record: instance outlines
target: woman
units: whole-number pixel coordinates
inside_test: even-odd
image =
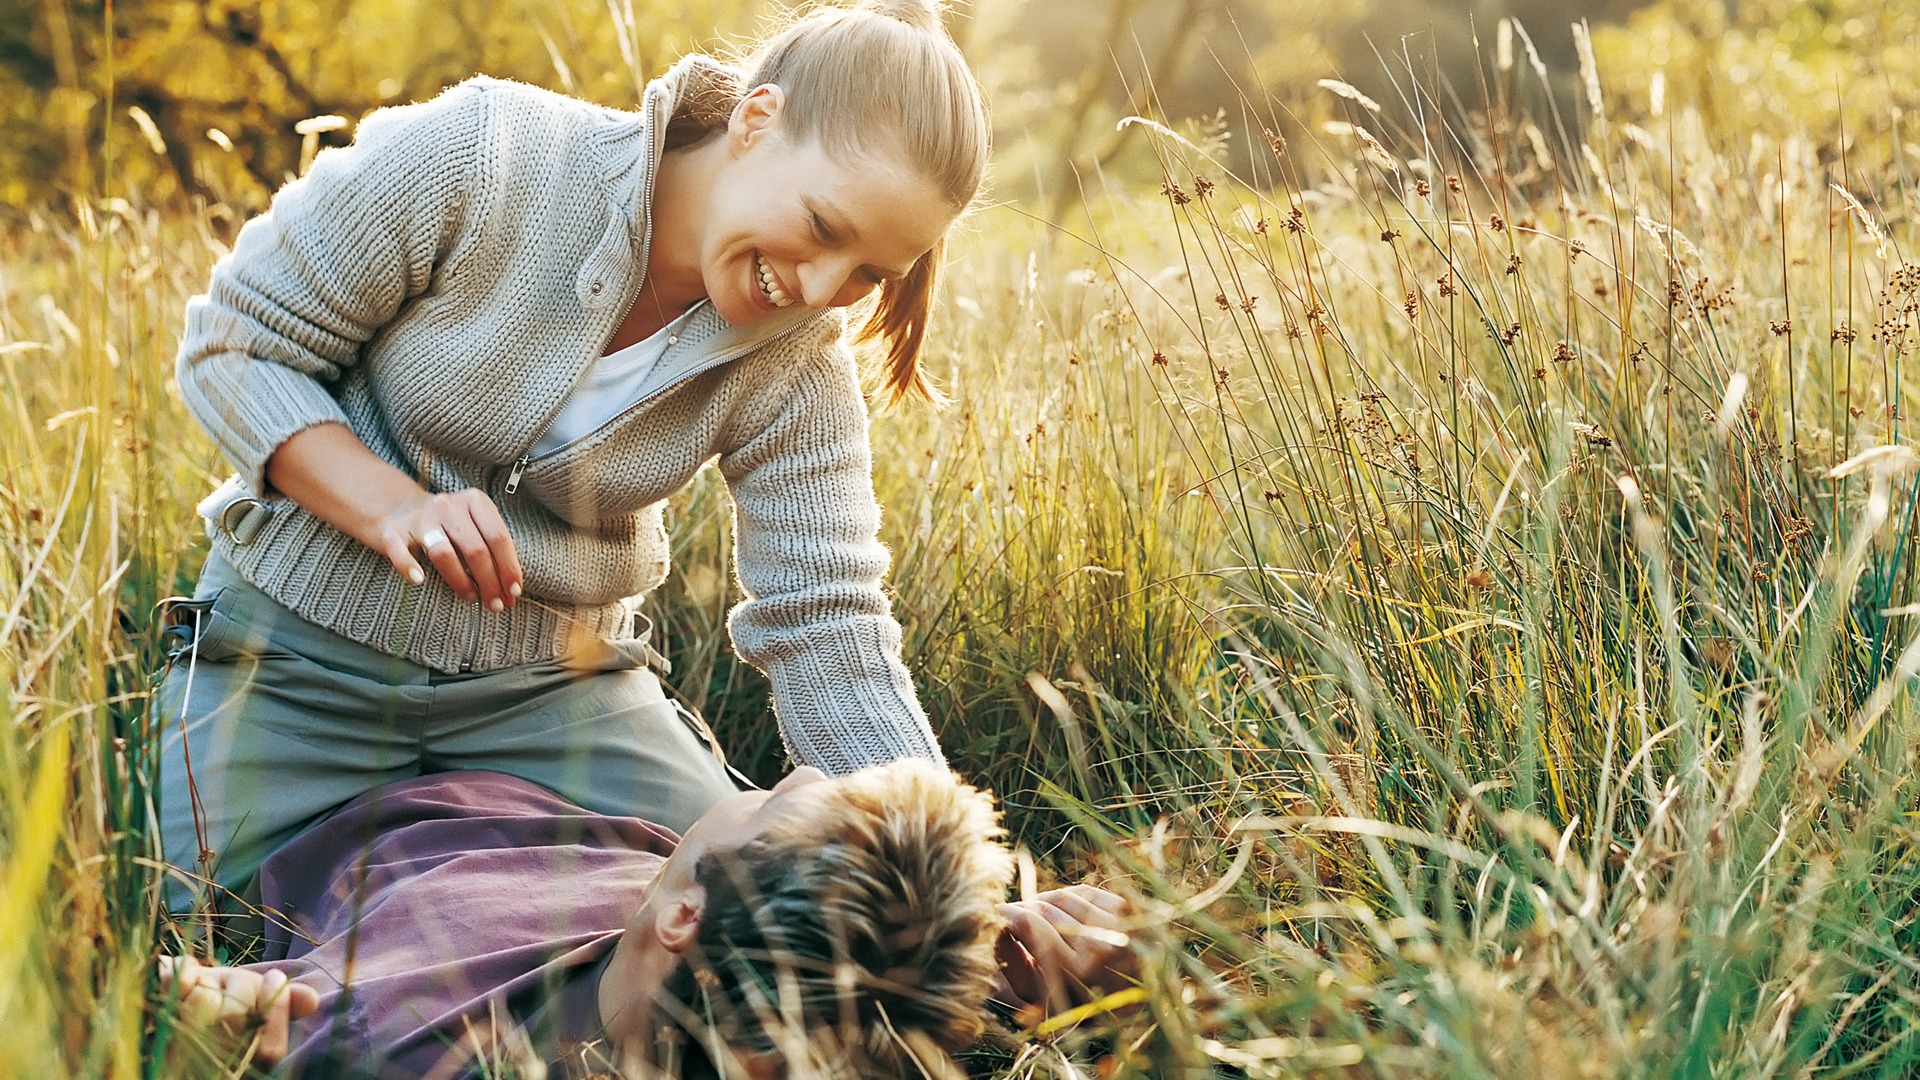
[[[429,101],[369,115],[351,146],[325,153],[241,234],[189,311],[177,372],[183,398],[240,474],[201,504],[214,545],[195,598],[167,615],[195,644],[173,662],[162,687],[162,832],[168,860],[183,871],[168,902],[185,906],[189,875],[236,890],[272,849],[330,810],[381,784],[423,772],[487,768],[533,780],[592,810],[684,827],[734,786],[703,734],[664,697],[632,604],[668,574],[663,502],[715,457],[736,503],[736,567],[746,598],[729,619],[736,651],[769,673],[783,738],[794,761],[836,774],[900,757],[942,758],[898,655],[901,635],[884,592],[863,400],[838,309],[879,292],[861,336],[885,343],[885,385],[895,396],[925,389],[916,365],[944,233],[975,195],[984,167],[987,128],[978,88],[929,0],[880,0],[870,8],[818,10],[770,38],[741,71],[692,55],[648,87],[640,113],[613,111],[517,84],[476,78]]]

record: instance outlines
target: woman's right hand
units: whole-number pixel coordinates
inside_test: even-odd
[[[515,546],[495,503],[478,488],[432,494],[404,472],[378,457],[345,425],[330,422],[306,428],[284,441],[267,460],[266,475],[270,487],[389,560],[397,574],[417,585],[425,582],[424,558],[459,596],[498,612],[515,604],[524,584]]]
[[[388,558],[396,571],[416,585],[426,580],[420,562],[422,556],[459,596],[466,600],[485,603],[489,610],[500,611],[516,602],[522,590],[522,576],[515,547],[496,504],[480,489],[470,488],[445,493],[431,493],[416,489],[415,497],[402,503],[380,523],[375,548]]]

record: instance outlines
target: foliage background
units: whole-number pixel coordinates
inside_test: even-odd
[[[19,208],[58,190],[86,191],[96,182],[103,124],[134,146],[147,138],[125,110],[143,109],[166,152],[159,162],[129,155],[115,167],[116,182],[154,200],[181,192],[244,207],[258,206],[299,165],[296,121],[335,113],[351,120],[380,105],[421,99],[477,71],[520,79],[618,105],[685,50],[722,50],[749,37],[760,20],[785,9],[761,0],[298,0],[3,0],[0,20],[0,202]],[[1334,74],[1377,92],[1403,49],[1470,86],[1474,35],[1508,14],[1542,30],[1540,55],[1562,76],[1571,69],[1570,20],[1620,18],[1634,1],[1451,0],[1417,7],[1367,0],[1167,0],[1073,0],[1065,3],[983,0],[957,8],[951,24],[993,93],[1002,151],[1001,175],[1008,193],[1056,183],[1065,160],[1097,161],[1118,151],[1109,120],[1120,110],[1193,117],[1272,100],[1298,104],[1315,78]],[[1762,28],[1775,20],[1757,16],[1743,21]]]
[[[1151,171],[1137,140],[1112,130],[1111,119],[1130,112],[1185,118],[1219,114],[1244,131],[1250,114],[1297,134],[1328,115],[1325,100],[1308,93],[1316,79],[1336,76],[1389,103],[1416,79],[1445,87],[1452,107],[1480,99],[1493,26],[1509,15],[1533,31],[1532,48],[1561,100],[1572,106],[1575,59],[1570,23],[1594,22],[1618,90],[1644,108],[1652,75],[1660,73],[1675,99],[1697,102],[1708,125],[1731,134],[1766,116],[1792,115],[1825,130],[1843,113],[1865,124],[1898,123],[1910,112],[1915,62],[1879,45],[1909,38],[1919,14],[1896,0],[1709,2],[1685,0],[1449,0],[1416,6],[1370,0],[1070,0],[982,0],[957,8],[949,21],[992,92],[998,130],[1000,193],[1012,197],[1051,196],[1056,217],[1076,187],[1073,172],[1125,158],[1132,176]],[[293,126],[308,117],[339,114],[350,121],[380,105],[421,99],[477,71],[516,78],[618,105],[685,50],[725,51],[785,7],[760,0],[299,0],[0,0],[0,205],[23,209],[56,193],[95,191],[110,160],[116,186],[154,202],[184,195],[254,209],[299,166],[303,140]],[[127,153],[115,161],[98,152],[118,144],[164,148],[158,157]],[[1235,150],[1250,165],[1258,142],[1244,139]],[[344,141],[351,127],[323,136]]]
[[[1910,2],[1425,5],[1113,0],[1081,4],[981,0],[955,26],[996,99],[996,196],[961,236],[931,359],[955,404],[879,417],[877,471],[908,651],[955,765],[997,788],[1037,881],[1102,877],[1136,894],[1148,963],[1138,989],[1096,1005],[1091,1022],[1031,1029],[975,1055],[989,1076],[1907,1076],[1920,1067],[1914,700],[1919,500],[1905,425],[1920,400],[1906,362],[1920,335],[1912,172],[1919,23]],[[420,96],[481,69],[620,103],[679,52],[753,25],[759,4],[0,2],[0,676],[0,1076],[239,1076],[242,1057],[179,1029],[152,980],[151,953],[186,946],[194,928],[158,919],[145,790],[154,743],[144,692],[160,650],[144,619],[155,598],[190,587],[201,554],[190,506],[225,468],[186,418],[168,380],[181,309],[237,226],[312,149],[296,124]],[[728,505],[710,476],[675,502],[676,579],[653,600],[684,692],[763,778],[779,769],[762,682],[726,648]]]

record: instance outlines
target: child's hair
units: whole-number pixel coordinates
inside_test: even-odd
[[[982,184],[989,146],[987,114],[980,87],[942,23],[936,0],[866,0],[854,7],[821,6],[791,21],[740,58],[735,78],[706,69],[681,91],[665,139],[669,150],[696,144],[724,129],[735,104],[750,87],[771,83],[785,91],[784,131],[797,140],[814,140],[839,157],[890,156],[915,169],[943,193],[956,213],[968,208]],[[883,285],[872,312],[856,339],[886,342],[883,387],[890,400],[911,395],[935,396],[918,366],[944,239],[914,263],[907,274]]]
[[[1003,924],[998,912],[1013,867],[990,798],[931,762],[909,759],[862,770],[789,797],[812,800],[739,849],[707,853],[694,870],[707,895],[696,941],[664,987],[658,1005],[681,1030],[691,1027],[739,1054],[779,1054],[794,1077],[815,1071],[859,1077],[944,1076],[955,1070],[948,1054],[978,1038],[994,972],[994,943]]]

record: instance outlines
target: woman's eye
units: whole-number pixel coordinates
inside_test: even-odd
[[[816,213],[811,217],[814,232],[817,238],[824,243],[832,243],[835,239],[834,233]]]

